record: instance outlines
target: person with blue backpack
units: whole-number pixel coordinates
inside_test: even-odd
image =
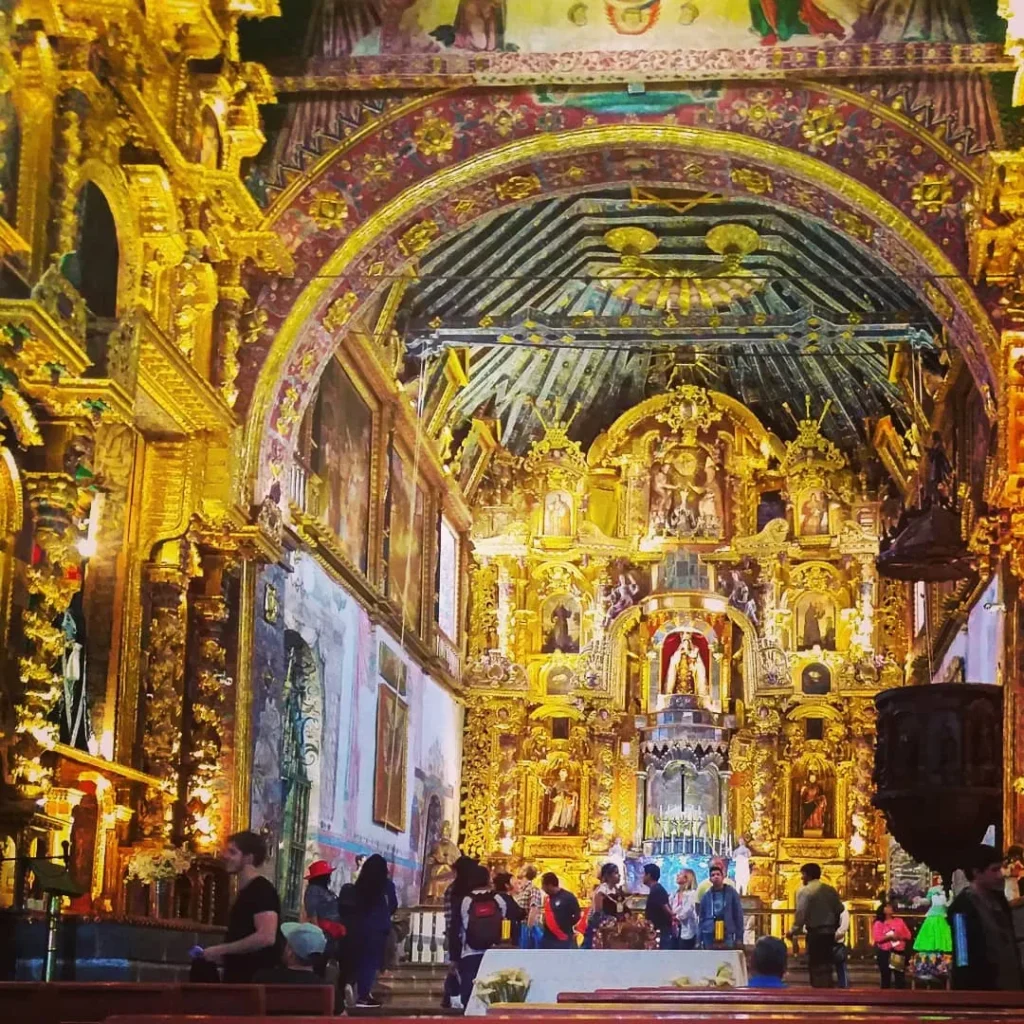
[[[463,929],[461,956],[459,962],[460,993],[463,1008],[467,1007],[484,953],[501,942],[503,922],[506,916],[506,904],[492,891],[489,871],[484,865],[477,865],[470,875],[471,890],[462,901],[461,914]]]

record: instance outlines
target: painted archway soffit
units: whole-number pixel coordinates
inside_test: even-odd
[[[948,145],[941,130],[925,124],[920,112],[908,111],[901,94],[887,101],[880,87],[863,93],[853,88],[816,82],[793,81],[752,84],[728,83],[696,89],[681,85],[677,91],[658,93],[652,102],[659,109],[626,113],[617,109],[601,109],[600,98],[575,97],[542,90],[489,93],[449,90],[408,99],[350,131],[346,138],[324,154],[307,153],[309,164],[303,171],[288,170],[280,185],[270,180],[266,227],[274,226],[294,208],[304,206],[323,187],[347,188],[365,179],[368,189],[354,188],[347,197],[358,215],[368,200],[372,207],[432,168],[459,161],[485,148],[542,132],[609,123],[670,123],[728,130],[810,153],[856,176],[863,163],[862,179],[876,187],[887,171],[903,168],[910,173],[948,170],[953,179],[976,184],[978,176],[963,153],[968,144],[962,139]],[[393,165],[394,175],[387,182],[372,159],[378,155]]]
[[[990,320],[949,256],[963,260],[963,235],[950,199],[920,223],[868,186],[810,154],[788,149],[761,138],[680,125],[650,124],[601,124],[510,141],[422,176],[350,229],[346,222],[326,231],[315,224],[309,204],[322,201],[326,182],[278,219],[277,227],[289,238],[301,271],[296,281],[272,283],[260,297],[274,342],[264,362],[250,412],[246,469],[279,473],[312,388],[348,317],[358,312],[359,305],[441,239],[493,211],[540,196],[623,182],[701,194],[758,195],[831,224],[855,244],[867,247],[910,284],[941,317],[977,379],[996,391],[989,358],[996,344]],[[490,107],[488,117],[518,123],[523,115],[510,107]],[[397,159],[387,160],[378,152],[371,159],[382,160],[380,189],[395,175]],[[346,315],[329,317],[330,331],[321,323],[328,308],[341,299]],[[940,164],[954,197],[962,199],[967,183],[961,180],[959,197],[948,165]],[[904,173],[889,188],[911,190],[914,178]],[[349,189],[376,191],[370,175]],[[349,156],[338,163],[340,173],[351,173],[353,162]]]
[[[269,317],[260,335],[243,351],[240,410],[248,405],[271,343],[292,306],[343,239],[404,190],[441,170],[479,157],[496,146],[506,151],[520,139],[536,144],[536,134],[621,123],[621,115],[568,106],[543,104],[532,92],[497,98],[450,93],[410,101],[358,132],[289,186],[271,208],[267,218],[295,256],[296,276],[264,289],[259,300]],[[965,161],[909,119],[881,104],[866,106],[864,96],[816,87],[775,85],[757,89],[728,88],[708,103],[681,102],[672,113],[637,120],[636,124],[664,125],[667,119],[684,127],[722,126],[755,142],[794,149],[858,178],[919,224],[959,270],[965,266],[965,240],[956,208],[975,182]],[[324,216],[325,199],[330,200],[330,217]]]

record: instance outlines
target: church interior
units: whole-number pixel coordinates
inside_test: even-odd
[[[873,914],[879,892],[950,876],[960,846],[1024,842],[1024,149],[1024,7],[1016,0],[749,0],[567,0],[553,5],[486,0],[0,0],[0,977],[29,979],[42,971],[48,872],[64,869],[61,914],[128,944],[115,977],[163,977],[196,937],[223,927],[233,890],[220,858],[227,836],[247,828],[265,837],[285,920],[298,920],[309,864],[326,860],[340,886],[369,853],[386,857],[402,908],[437,915],[455,850],[501,871],[552,871],[585,902],[604,863],[615,863],[632,892],[653,860],[668,878],[721,856],[760,928],[780,934],[809,861],[854,909]],[[112,948],[80,927],[77,977],[101,978]]]

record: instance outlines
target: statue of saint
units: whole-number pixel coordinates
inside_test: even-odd
[[[680,644],[670,659],[667,672],[665,690],[666,694],[692,694],[705,699],[708,695],[708,685],[707,670],[699,649],[695,643],[692,634],[687,632],[683,634]]]
[[[823,832],[825,825],[825,816],[828,805],[828,800],[824,788],[819,781],[815,772],[810,772],[800,792],[802,831],[804,835]]]
[[[76,595],[72,605],[61,617],[59,627],[63,635],[63,647],[58,668],[62,679],[62,690],[58,704],[60,742],[81,750],[89,750],[90,725],[87,707],[85,649],[81,641],[79,622],[75,613],[80,596]]]
[[[610,590],[608,608],[604,622],[604,628],[608,628],[620,614],[635,604],[640,594],[640,586],[633,573],[620,573],[617,582]]]
[[[552,786],[548,787],[548,792],[551,799],[551,811],[548,823],[548,832],[572,832],[577,824],[579,809],[579,795],[569,780],[567,769],[563,768],[558,771],[558,778]]]
[[[572,507],[562,492],[556,491],[548,494],[545,501],[544,524],[544,532],[546,536],[561,537],[567,537],[571,535]]]
[[[423,903],[440,905],[443,901],[445,891],[454,879],[455,875],[453,865],[460,856],[460,851],[451,838],[451,822],[445,821],[442,826],[440,838],[429,851],[425,868],[426,879],[423,888]]]

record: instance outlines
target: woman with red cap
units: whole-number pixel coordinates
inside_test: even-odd
[[[317,860],[310,865],[306,877],[308,883],[303,902],[304,917],[307,921],[320,927],[327,937],[328,942],[323,957],[323,966],[332,959],[338,959],[342,940],[347,932],[341,923],[337,896],[330,888],[330,881],[333,868],[325,860]]]

